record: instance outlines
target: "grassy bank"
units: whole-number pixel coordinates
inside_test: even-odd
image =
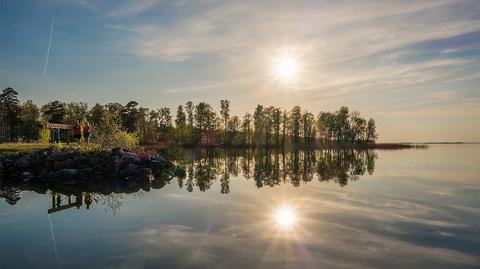
[[[323,149],[327,148],[338,149],[352,148],[357,149],[398,149],[421,148],[426,148],[428,145],[420,144],[396,143],[376,143],[374,144],[357,144],[359,145],[350,144],[346,145],[336,144],[320,146],[316,145],[306,146],[300,146],[295,148],[302,149]],[[0,155],[6,155],[15,154],[21,152],[28,152],[32,151],[43,150],[55,147],[56,148],[63,148],[67,146],[66,144],[33,143],[2,143],[0,146]],[[143,148],[150,149],[167,149],[170,147],[163,145],[148,145]],[[69,148],[75,148],[82,147],[77,143],[70,143]],[[239,146],[231,147],[225,148],[245,148],[247,147],[237,147]],[[287,148],[292,148],[292,146],[287,146]]]
[[[28,152],[32,151],[43,150],[53,147],[53,145],[48,143],[0,143],[0,155],[6,155],[15,154],[21,152]]]

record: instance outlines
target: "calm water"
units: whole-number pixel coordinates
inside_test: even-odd
[[[223,152],[169,152],[187,171],[187,178],[130,183],[119,186],[96,185],[81,194],[66,196],[71,190],[45,190],[37,186],[31,191],[15,188],[5,189],[13,199],[0,198],[0,268],[9,268],[386,268],[480,268],[480,145],[438,145],[425,150],[350,152]],[[113,190],[119,193],[104,195]]]

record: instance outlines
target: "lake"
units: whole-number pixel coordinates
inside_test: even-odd
[[[186,177],[159,179],[152,181],[128,182],[120,186],[99,184],[82,193],[62,189],[49,190],[38,187],[11,187],[2,189],[9,197],[0,199],[0,268],[9,268],[387,268],[480,268],[480,145],[434,145],[426,149],[397,150],[341,151],[212,150],[206,151],[170,150],[166,154],[186,170]]]

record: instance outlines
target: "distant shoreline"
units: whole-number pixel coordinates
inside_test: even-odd
[[[298,149],[302,150],[317,149],[336,149],[340,150],[345,149],[357,149],[361,150],[372,149],[416,149],[427,148],[428,146],[424,144],[410,143],[382,143],[360,144],[337,144],[333,143],[326,145],[291,145],[279,146],[271,145],[273,146],[260,145],[256,146],[248,145],[243,146],[239,145],[234,146],[232,145],[228,146],[218,145],[205,145],[183,146],[178,146],[172,145],[168,146],[162,145],[143,145],[142,147],[149,149],[160,149],[165,150],[173,148],[200,149],[268,149]]]
[[[423,142],[417,143],[409,142],[406,144],[425,144],[429,145],[442,144],[447,144],[445,145],[452,144],[480,144],[480,142],[464,142],[458,141],[454,141],[452,142]]]

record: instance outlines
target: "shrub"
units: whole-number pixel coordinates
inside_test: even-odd
[[[94,126],[92,134],[93,134],[93,143],[97,144],[101,148],[107,150],[117,147],[128,149],[133,149],[139,144],[139,140],[137,135],[133,133],[129,133],[122,129],[119,117],[115,114],[106,112],[100,123]]]
[[[40,130],[39,135],[39,143],[49,143],[51,135],[51,130],[46,128],[44,128]]]

